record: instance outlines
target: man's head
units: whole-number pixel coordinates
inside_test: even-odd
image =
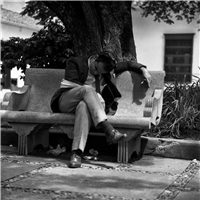
[[[114,56],[113,57],[112,53],[108,52],[104,51],[106,52],[102,52],[98,54],[97,55],[95,60],[96,66],[97,71],[101,74],[108,73],[112,71],[112,70],[116,68],[116,62]]]

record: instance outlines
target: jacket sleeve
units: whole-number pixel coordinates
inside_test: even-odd
[[[72,82],[82,85],[82,83],[80,81],[78,67],[78,65],[75,58],[73,57],[69,58],[69,59],[66,64],[65,73],[65,79]]]
[[[142,64],[135,62],[131,61],[127,61],[125,62],[119,62],[118,61],[117,66],[115,70],[116,75],[117,74],[121,73],[125,71],[132,71],[137,73],[141,73],[142,71],[140,69],[141,67],[145,67],[146,69],[146,66]]]

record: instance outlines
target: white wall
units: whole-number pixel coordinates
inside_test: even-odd
[[[37,30],[35,30],[26,28],[25,28],[10,24],[6,23],[3,22],[1,25],[2,34],[1,39],[6,40],[8,40],[10,37],[14,37],[27,38],[31,37],[32,33]]]
[[[199,56],[200,42],[200,31],[197,30],[200,28],[196,21],[189,24],[185,21],[177,21],[172,26],[162,22],[153,21],[153,17],[151,16],[144,18],[141,15],[141,10],[137,9],[137,10],[132,11],[132,16],[133,30],[134,38],[136,46],[137,57],[137,61],[147,65],[149,70],[164,70],[164,40],[165,42],[164,34],[171,34],[178,33],[176,34],[189,33],[194,33],[193,56],[193,62],[192,73],[199,76],[199,70],[198,68],[199,64],[199,60],[200,54]]]
[[[23,0],[2,0],[2,4],[5,9],[12,10],[12,11],[20,13],[21,12],[23,7],[25,6],[25,2],[27,1]]]

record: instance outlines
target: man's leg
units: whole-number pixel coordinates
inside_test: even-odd
[[[88,135],[90,129],[91,123],[91,117],[86,104],[84,101],[82,101],[77,105],[76,109],[75,114],[76,115],[74,127],[74,136],[72,146],[72,154],[69,165],[70,168],[76,168],[81,167],[81,156],[83,151],[84,153],[85,146],[87,141]]]
[[[92,87],[88,86],[81,86],[77,87],[67,90],[61,95],[59,102],[59,107],[61,112],[66,113],[75,113],[76,117],[74,128],[74,136],[73,145],[72,149],[75,154],[75,157],[73,155],[70,163],[76,163],[75,166],[78,167],[81,162],[79,158],[82,151],[84,151],[85,144],[87,140],[87,136],[89,132],[89,128],[91,123],[90,115],[96,127],[102,128],[107,137],[107,141],[110,143],[115,143],[121,141],[127,135],[122,134],[115,130],[111,124],[107,122],[107,117],[103,107],[96,92]],[[87,124],[85,129],[80,129],[85,123]],[[87,118],[84,118],[83,115],[87,116]],[[80,101],[82,103],[79,105]]]
[[[99,128],[103,128],[102,129],[106,135],[106,139],[109,144],[116,143],[124,139],[124,138],[128,136],[125,134],[123,134],[114,129],[112,125],[107,121],[107,116],[104,110],[104,108],[100,101],[100,100],[95,90],[90,86],[82,86],[77,92],[77,96],[85,102],[87,106],[90,113],[92,119],[94,123],[95,127]]]
[[[59,107],[61,112],[66,113],[75,113],[76,108],[80,101],[84,101],[86,104],[90,113],[95,126],[96,126],[101,122],[107,120],[107,116],[96,92],[91,86],[79,86],[81,87],[76,87],[66,91],[67,92],[64,92],[60,98],[59,103]]]
[[[96,92],[91,86],[79,86],[81,87],[76,87],[69,90],[63,93],[60,99],[60,108],[61,112],[71,113],[75,113],[75,110],[77,106],[80,101],[84,101],[86,104],[90,113],[92,119],[94,123],[95,127],[100,128],[103,130],[107,137],[106,138],[108,143],[116,143],[122,140],[126,137],[126,134],[122,134],[117,131],[113,127],[107,120],[107,116],[105,113],[104,109]]]
[[[75,115],[76,115],[74,127],[74,136],[72,146],[72,151],[79,149],[83,152],[84,151],[88,136],[89,130],[90,130],[91,122],[91,117],[86,104],[84,101],[82,101],[77,105]]]
[[[68,113],[74,113],[76,117],[75,118],[74,129],[73,133],[72,154],[69,165],[69,167],[73,168],[77,168],[81,166],[81,156],[83,151],[84,151],[88,136],[89,131],[92,121],[90,113],[86,104],[82,99],[84,98],[82,97],[81,96],[82,92],[81,91],[85,89],[82,87],[78,87],[65,91],[67,92],[63,93],[62,97],[60,98],[59,105],[61,112]]]

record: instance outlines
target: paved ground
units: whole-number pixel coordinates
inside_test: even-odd
[[[1,200],[14,200],[18,199],[23,200],[25,199],[32,200],[66,199],[71,200],[112,200],[126,200],[130,199],[141,200],[165,199],[186,200],[200,200],[200,162],[196,160],[185,160],[165,158],[150,156],[144,156],[141,159],[130,164],[122,164],[114,162],[108,162],[113,158],[107,158],[96,161],[91,161],[83,160],[82,168],[76,169],[71,169],[67,167],[70,155],[66,154],[55,157],[40,153],[30,156],[18,156],[15,148],[2,146],[1,153]]]

